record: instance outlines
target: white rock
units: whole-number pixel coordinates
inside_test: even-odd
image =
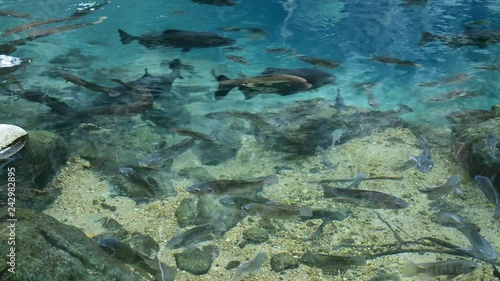
[[[0,55],[0,68],[11,67],[13,67],[21,64],[22,62],[23,61],[19,58],[5,55]]]
[[[22,149],[28,139],[28,135],[26,131],[18,126],[6,124],[0,124],[0,159],[4,159],[9,157],[15,154]]]

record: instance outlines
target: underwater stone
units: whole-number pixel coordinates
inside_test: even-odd
[[[132,272],[122,263],[104,253],[97,243],[76,227],[64,224],[41,212],[16,207],[16,218],[22,223],[16,226],[16,245],[23,245],[16,248],[16,269],[15,274],[10,274],[4,271],[0,272],[2,281],[22,281],[26,280],[49,281],[65,281],[70,280],[93,281],[124,280],[141,280],[136,274]],[[4,230],[9,225],[7,211],[3,210],[0,214],[1,221],[0,226]],[[6,243],[0,243],[0,252],[8,254],[10,246]],[[6,254],[0,258],[1,264],[6,264]]]
[[[196,199],[195,197],[191,197],[189,198],[184,198],[181,202],[177,208],[175,212],[175,216],[177,221],[177,224],[182,228],[194,224],[196,219]]]
[[[294,257],[287,253],[280,253],[272,256],[270,263],[272,270],[276,272],[280,272],[289,269],[294,269],[298,267],[299,266],[298,262]]]
[[[158,253],[159,249],[159,246],[154,239],[147,235],[137,232],[133,232],[131,236],[130,240],[128,241],[131,247],[138,252],[146,254],[148,256],[154,256]]]
[[[10,157],[16,153],[23,148],[28,139],[28,133],[23,129],[19,127],[14,125],[4,124],[0,124],[0,159],[5,159]]]
[[[233,260],[235,261],[231,261],[226,265],[225,269],[227,270],[231,270],[236,268],[242,263],[239,261]]]
[[[209,271],[213,262],[219,254],[219,249],[214,245],[208,245],[200,249],[198,248],[193,248],[187,249],[180,253],[175,253],[174,255],[176,262],[177,267],[181,270],[184,270],[191,273],[195,275],[203,275]]]
[[[57,134],[47,131],[30,131],[28,136],[30,136],[23,150],[18,153],[19,157],[14,161],[13,165],[16,169],[16,181],[29,181],[33,180],[39,187],[44,187],[61,166],[67,161],[68,155],[68,148],[64,139]]]
[[[258,244],[266,242],[269,238],[269,236],[266,230],[262,229],[263,228],[251,227],[253,228],[246,229],[243,233],[243,238],[249,243],[254,244]]]

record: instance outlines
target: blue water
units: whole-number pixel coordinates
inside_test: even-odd
[[[35,59],[29,69],[18,75],[28,77],[35,83],[43,83],[48,81],[36,82],[35,75],[50,66],[48,61],[72,48],[81,48],[83,54],[97,57],[81,69],[75,69],[74,73],[82,76],[100,69],[112,74],[118,68],[129,71],[129,78],[137,77],[145,66],[159,71],[159,62],[177,57],[184,61],[193,61],[199,75],[205,77],[198,82],[216,87],[208,72],[211,65],[223,65],[225,74],[234,78],[240,73],[255,75],[267,67],[295,68],[311,66],[289,55],[266,54],[263,50],[269,47],[288,47],[303,55],[320,57],[340,62],[344,67],[328,71],[338,77],[338,85],[343,91],[348,103],[366,107],[367,103],[360,91],[351,87],[354,82],[379,81],[379,85],[372,91],[381,101],[383,109],[389,109],[399,102],[403,102],[413,107],[417,112],[406,117],[423,121],[420,113],[439,110],[439,114],[431,117],[432,121],[448,112],[466,107],[485,108],[499,102],[497,77],[498,73],[471,69],[472,65],[495,64],[500,45],[493,45],[483,49],[471,46],[454,49],[437,42],[419,46],[420,32],[425,31],[438,34],[460,34],[469,21],[486,21],[489,25],[474,27],[482,29],[497,29],[500,24],[498,3],[494,1],[433,1],[424,6],[401,6],[401,1],[345,1],[298,0],[278,1],[259,0],[253,1],[239,1],[236,7],[220,7],[179,1],[149,1],[145,3],[126,1],[114,1],[100,10],[83,18],[79,22],[93,21],[101,16],[109,17],[103,23],[42,38],[19,48],[15,55]],[[118,27],[134,35],[167,29],[179,29],[215,32],[236,39],[237,45],[246,48],[241,51],[228,51],[220,48],[196,49],[184,54],[175,49],[162,48],[150,50],[134,42],[128,45],[121,45],[117,31]],[[2,8],[34,14],[32,19],[1,18],[0,30],[37,19],[59,18],[69,16],[75,9],[91,2],[57,1],[44,3],[32,1],[5,1]],[[481,89],[486,96],[471,99],[425,105],[421,101],[457,88]],[[416,87],[418,83],[438,80],[459,73],[469,73],[474,76],[466,84],[435,88]],[[418,68],[401,67],[372,61],[368,58],[378,55],[389,55],[398,59],[411,60],[423,66]],[[335,88],[327,85],[318,91],[278,98],[283,102],[290,102],[296,99],[316,97],[334,98]],[[241,27],[257,27],[266,31],[267,35],[263,38],[251,38],[248,33],[216,31],[220,26]],[[247,67],[223,58],[229,53],[244,56],[250,63]],[[242,100],[234,90],[228,99]],[[20,35],[13,35],[4,39],[17,39]],[[196,61],[203,61],[203,66],[196,65]],[[251,100],[246,105],[255,106]],[[46,27],[58,26],[63,24],[54,24]],[[145,59],[149,65],[143,65]],[[72,71],[71,66],[66,69]]]

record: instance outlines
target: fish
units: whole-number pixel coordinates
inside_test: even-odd
[[[471,225],[455,214],[447,212],[440,214],[440,218],[444,220],[444,224],[451,227],[455,228],[463,233],[467,238],[471,244],[471,248],[462,247],[458,249],[466,252],[475,257],[489,261],[493,261],[497,259],[497,255],[496,251],[490,243]]]
[[[259,75],[252,77],[244,77],[235,79],[231,79],[223,75],[217,75],[212,70],[212,74],[219,83],[218,89],[214,94],[216,100],[219,100],[226,96],[232,89],[237,87],[245,95],[245,99],[250,99],[261,93],[273,93],[285,96],[307,90],[315,89],[335,81],[336,77],[320,70],[306,68],[294,69],[267,68]]]
[[[495,218],[499,218],[500,216],[500,195],[498,190],[493,185],[491,181],[488,177],[478,175],[476,176],[475,177],[475,183],[478,188],[482,191],[488,200],[496,205],[496,206],[493,217]]]
[[[262,190],[263,186],[277,184],[279,179],[276,174],[266,176],[248,179],[228,180],[224,179],[220,180],[210,181],[200,183],[190,186],[185,189],[187,192],[199,195],[213,194],[217,195],[228,194],[240,194],[256,192]]]
[[[7,16],[15,18],[25,18],[23,19],[31,18],[31,15],[26,13],[20,13],[7,10],[0,10],[0,16]]]
[[[193,0],[191,1],[197,3],[202,4],[206,4],[218,6],[235,6],[236,4],[236,2],[232,0]]]
[[[265,52],[268,53],[278,53],[282,54],[287,53],[294,53],[296,52],[292,49],[285,47],[278,47],[274,48],[269,48],[265,49]]]
[[[480,96],[485,95],[480,91],[471,91],[464,89],[460,89],[462,90],[457,90],[448,92],[440,96],[429,99],[428,101],[445,101],[454,100],[458,98],[468,98]]]
[[[366,175],[362,172],[358,174],[348,186],[344,187],[346,189],[357,189],[359,185],[366,177]]]
[[[486,137],[484,141],[485,145],[485,149],[491,157],[492,159],[497,160],[496,153],[497,138],[495,133],[489,132]]]
[[[195,131],[189,129],[181,128],[172,128],[168,130],[168,132],[180,134],[179,135],[187,136],[193,138],[197,140],[209,142],[217,142],[217,141],[214,137]]]
[[[248,63],[245,58],[241,57],[242,56],[232,55],[226,55],[226,58],[235,62],[245,65],[249,64]]]
[[[120,83],[121,85],[111,88],[94,84],[73,75],[64,73],[60,75],[65,80],[79,86],[82,86],[92,91],[104,93],[112,97],[118,97],[123,95],[126,103],[130,103],[130,95],[137,96],[133,91],[142,88],[149,90],[152,98],[157,98],[167,93],[171,92],[173,82],[177,79],[181,79],[183,78],[180,72],[181,62],[179,59],[175,59],[169,62],[170,73],[164,75],[156,76],[149,74],[147,68],[144,70],[145,74],[140,78],[127,84]],[[152,100],[143,100],[143,102],[149,102],[152,106]],[[114,82],[119,81],[115,79]]]
[[[308,217],[312,217],[312,212],[311,208],[307,206],[289,205],[282,204],[274,202],[269,202],[265,203],[251,203],[241,206],[241,209],[246,212],[253,215],[259,215],[265,218],[272,219],[293,220],[297,220],[301,218]]]
[[[194,227],[173,237],[173,238],[168,241],[165,247],[168,249],[177,249],[183,247],[194,245],[204,241],[213,239],[214,235],[218,236],[227,231],[227,228],[223,221],[219,220],[221,221],[205,223]]]
[[[135,169],[131,167],[126,167],[124,166],[119,168],[119,172],[123,175],[131,182],[147,190],[150,195],[150,197],[155,198],[153,197],[158,197],[157,195],[160,190],[160,186],[159,184],[154,178],[150,177],[145,178],[136,171],[135,170]]]
[[[262,75],[246,78],[246,77],[234,79],[230,79],[222,74],[215,77],[219,84],[218,90],[214,94],[216,100],[219,100],[226,96],[233,88],[238,87],[243,93],[246,99],[250,99],[263,92],[270,93],[274,93],[282,95],[286,95],[311,88],[312,84],[308,83],[305,79],[297,76],[281,74],[279,75]]]
[[[419,84],[416,86],[425,87],[430,87],[440,85],[460,84],[472,78],[472,75],[466,73],[462,73],[456,75],[450,76],[440,81],[428,82]]]
[[[423,148],[422,152],[419,156],[414,156],[410,155],[410,160],[415,161],[418,170],[424,173],[430,172],[434,166],[434,162],[432,156],[429,146],[428,137],[424,134],[422,134],[419,138],[422,144]]]
[[[254,196],[247,198],[248,197],[236,196],[227,196],[220,198],[219,201],[223,206],[236,208],[241,210],[241,206],[252,203],[266,203],[270,201],[270,200],[261,196]]]
[[[221,27],[217,27],[216,29],[221,31],[234,32],[238,32],[242,31],[242,28],[238,27],[227,26],[223,27],[225,26]]]
[[[320,152],[321,157],[321,161],[326,167],[331,168],[334,166],[330,159],[329,158],[325,149],[322,147],[318,145],[318,149]]]
[[[476,69],[489,70],[496,71],[500,71],[500,66],[498,65],[480,65],[482,66],[477,66],[472,68]]]
[[[407,60],[402,60],[398,59],[388,56],[376,56],[371,58],[373,60],[385,63],[392,64],[400,66],[416,67],[420,67],[421,65],[411,61]]]
[[[447,275],[450,280],[458,275],[471,273],[480,267],[480,265],[474,262],[466,260],[447,260],[445,261],[440,261],[436,262],[415,264],[414,262],[410,261],[405,261],[403,265],[403,275],[406,277],[411,277],[417,275],[421,278],[427,280],[443,275]]]
[[[148,276],[149,273],[157,279],[155,280],[173,281],[177,273],[177,269],[175,267],[171,267],[147,257],[147,256],[136,251],[126,244],[113,237],[106,238],[98,240],[98,245],[109,255],[123,262],[132,266],[143,275]]]
[[[402,6],[406,7],[410,6],[424,6],[426,5],[428,1],[426,0],[405,0],[404,2],[399,5]]]
[[[266,260],[267,258],[267,254],[262,252],[259,252],[256,256],[255,258],[248,262],[242,263],[236,268],[235,276],[239,277],[243,277],[254,271],[258,270]]]
[[[194,48],[206,48],[233,45],[236,41],[233,39],[219,35],[215,33],[179,30],[175,29],[168,29],[162,32],[157,32],[145,34],[139,36],[135,36],[127,33],[121,29],[118,30],[122,44],[128,44],[134,40],[138,40],[140,44],[151,50],[156,47],[167,47],[180,48],[182,52],[187,52]]]
[[[296,55],[296,59],[297,58],[302,61],[310,64],[315,66],[319,66],[332,69],[340,66],[342,65],[338,63],[333,61],[321,58],[316,57],[312,57],[300,55]]]
[[[374,96],[373,92],[368,88],[364,88],[364,89],[367,95],[367,99],[370,106],[374,108],[378,108],[380,107],[380,103],[378,99]]]
[[[440,35],[436,35],[429,32],[423,31],[421,33],[420,45],[424,45],[430,42],[437,40],[443,44],[453,48],[458,48],[466,46],[476,46],[481,48],[485,48],[496,43],[500,42],[500,30],[494,30],[478,29],[466,28],[462,34]]]
[[[322,269],[323,272],[329,274],[338,274],[339,271],[343,272],[349,269],[355,268],[359,266],[365,266],[367,263],[365,257],[361,256],[349,256],[329,255],[317,253],[304,253],[298,260],[299,262],[308,266]]]
[[[106,5],[110,3],[110,1],[105,1],[101,3],[96,5],[88,6],[84,8],[79,8],[69,17],[78,18],[79,18],[87,15],[94,12],[94,11],[98,10]]]
[[[460,185],[460,177],[456,175],[452,175],[447,181],[447,182],[439,186],[432,187],[428,187],[421,189],[417,189],[422,193],[428,194],[427,195],[427,199],[430,200],[435,200],[445,196],[451,193],[462,194],[463,192],[459,189]]]
[[[330,147],[330,149],[333,149],[338,142],[339,144],[341,137],[342,139],[343,132],[344,134],[344,129],[340,128],[339,129],[335,129],[332,134],[332,143]]]
[[[174,145],[162,150],[156,151],[148,155],[142,160],[138,162],[138,166],[146,168],[159,168],[164,165],[167,161],[172,160],[178,156],[185,152],[194,146],[196,140],[193,138],[188,138]]]
[[[346,105],[343,97],[341,93],[340,88],[338,88],[338,89],[335,101],[334,108],[339,111],[345,111],[346,109]]]
[[[337,202],[346,203],[368,208],[377,209],[401,209],[408,208],[409,204],[400,198],[386,193],[375,191],[339,188],[335,188],[324,185],[322,186],[324,193],[324,198],[333,198]]]

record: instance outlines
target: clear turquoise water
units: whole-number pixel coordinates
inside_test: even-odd
[[[294,68],[311,66],[290,55],[268,54],[262,51],[269,47],[288,47],[303,55],[320,57],[340,62],[343,67],[332,70],[325,69],[338,77],[337,86],[342,89],[347,103],[367,107],[365,96],[352,85],[358,82],[379,81],[373,92],[380,99],[383,109],[389,109],[402,102],[414,108],[415,112],[404,117],[422,122],[440,120],[444,113],[464,108],[487,108],[498,102],[498,72],[471,69],[471,67],[484,64],[495,64],[500,45],[493,45],[483,49],[474,46],[455,49],[436,42],[419,46],[420,30],[440,34],[460,34],[469,21],[486,21],[489,25],[476,27],[482,29],[497,29],[499,24],[499,4],[495,1],[468,2],[464,1],[431,2],[425,6],[403,7],[400,1],[378,1],[374,4],[363,1],[278,1],[259,0],[253,1],[239,1],[236,7],[222,7],[179,1],[149,1],[145,3],[126,1],[114,1],[100,10],[77,21],[82,22],[93,21],[101,16],[109,17],[103,23],[42,38],[19,48],[14,56],[34,58],[34,62],[19,76],[29,78],[26,84],[54,84],[36,75],[55,65],[48,63],[54,56],[64,54],[71,48],[81,48],[82,54],[95,57],[82,66],[65,66],[65,70],[83,77],[93,73],[105,80],[109,78],[95,73],[102,70],[112,78],[120,75],[119,70],[128,71],[124,78],[135,79],[145,67],[158,71],[165,71],[159,65],[161,61],[176,58],[192,63],[199,78],[188,82],[216,88],[216,84],[208,72],[212,66],[223,67],[222,73],[234,78],[241,72],[247,75],[259,74],[266,67]],[[135,42],[128,45],[121,45],[117,31],[118,27],[135,35],[172,28],[177,29],[216,32],[237,39],[237,45],[246,49],[239,51],[230,51],[220,48],[196,49],[184,54],[177,49],[160,48],[150,51]],[[32,19],[1,18],[0,30],[35,20],[67,17],[77,8],[90,3],[70,1],[37,2],[33,1],[4,1],[1,8],[34,14]],[[257,109],[278,100],[282,103],[314,97],[334,98],[336,87],[326,86],[315,92],[309,92],[287,97],[269,98],[269,102],[261,103],[268,97],[259,97],[241,104],[242,97],[234,90],[225,102],[220,102],[219,107],[235,105]],[[481,90],[485,96],[476,98],[434,103],[423,103],[426,99],[457,89]],[[416,87],[419,83],[438,80],[460,73],[470,73],[472,78],[464,84],[428,88]],[[416,68],[400,67],[368,60],[375,55],[388,55],[401,59],[415,61],[423,66]],[[243,27],[257,27],[266,31],[267,37],[249,39],[249,33],[216,31],[220,26]],[[250,65],[246,66],[225,59],[226,54],[235,54],[245,57]],[[13,35],[2,40],[17,39],[19,35]],[[63,91],[56,94],[70,98]],[[64,25],[60,23],[45,27]]]

